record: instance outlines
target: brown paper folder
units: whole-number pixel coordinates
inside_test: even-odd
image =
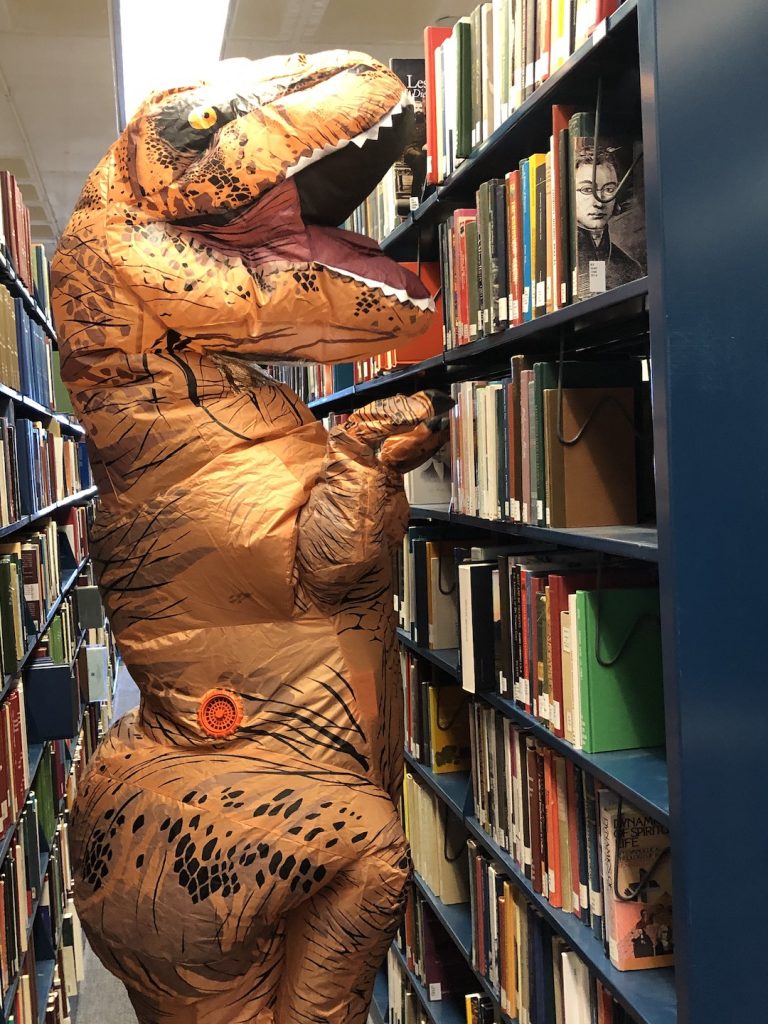
[[[550,514],[549,527],[559,528],[637,524],[634,413],[634,391],[630,388],[573,388],[562,390],[562,437],[567,441],[578,438],[572,445],[563,444],[558,436],[558,393],[556,389],[544,390],[545,412],[545,436],[548,502]]]

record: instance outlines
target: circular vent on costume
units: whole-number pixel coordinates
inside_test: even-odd
[[[241,702],[238,696],[229,691],[219,689],[215,689],[207,692],[202,698],[198,712],[198,720],[203,731],[209,736],[219,738],[226,737],[232,734],[238,727],[243,717],[243,711]]]

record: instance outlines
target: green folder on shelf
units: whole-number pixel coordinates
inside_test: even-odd
[[[658,746],[664,743],[663,687],[658,589],[653,588],[578,591],[576,595],[580,699],[583,750],[588,753]]]

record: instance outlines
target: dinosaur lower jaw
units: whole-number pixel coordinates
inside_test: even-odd
[[[273,188],[259,202],[244,210],[241,215],[225,224],[187,230],[194,238],[213,247],[224,256],[239,258],[253,271],[279,263],[295,265],[320,265],[349,277],[421,310],[432,310],[434,305],[427,289],[419,278],[383,253],[377,243],[367,237],[334,227],[304,223],[301,214],[301,202],[294,178]]]

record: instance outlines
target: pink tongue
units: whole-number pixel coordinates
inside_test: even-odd
[[[257,202],[228,224],[184,229],[188,234],[213,247],[226,256],[239,256],[251,269],[272,262],[317,263],[404,291],[412,300],[429,297],[429,291],[417,276],[385,255],[374,241],[364,236],[335,228],[305,225],[301,219],[298,195],[292,179],[288,179],[268,192]]]

